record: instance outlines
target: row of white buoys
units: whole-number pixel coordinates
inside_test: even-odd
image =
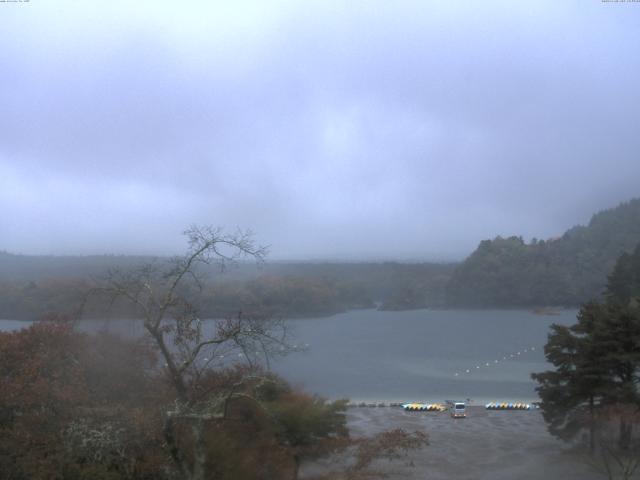
[[[485,405],[486,410],[529,410],[532,408],[530,404],[524,403],[518,403],[496,402],[492,402]]]
[[[406,404],[404,404],[397,402],[388,402],[390,403],[382,402],[366,402],[362,401],[358,403],[350,403],[346,406],[351,407],[401,407]]]
[[[438,403],[434,404],[410,403],[400,405],[406,410],[409,411],[435,411],[440,412],[448,410],[444,405]]]
[[[463,375],[469,374],[473,372],[482,368],[486,368],[500,363],[512,359],[516,359],[522,355],[527,353],[531,351],[535,351],[535,347],[529,347],[531,348],[526,348],[520,351],[514,352],[503,356],[502,359],[498,358],[491,361],[476,365],[477,366],[464,369],[460,372],[455,372],[454,375],[456,377]]]

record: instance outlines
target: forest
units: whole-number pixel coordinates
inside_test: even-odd
[[[594,215],[587,226],[576,226],[566,231],[561,237],[545,240],[534,239],[529,243],[516,236],[482,241],[476,250],[461,264],[456,268],[447,286],[447,304],[451,306],[490,307],[577,306],[587,301],[600,299],[605,289],[607,278],[621,254],[631,252],[640,241],[640,199],[635,199]]]
[[[638,387],[640,382],[640,265],[640,243],[633,252],[621,255],[608,279],[603,301],[583,303],[579,311],[576,324],[570,325],[552,325],[545,351],[546,359],[555,368],[531,375],[538,385],[536,389],[541,399],[542,412],[551,434],[563,440],[580,443],[580,436],[586,437],[590,459],[598,458],[609,478],[633,478],[640,464],[640,443],[637,430],[640,423],[640,391]],[[613,471],[620,471],[620,477],[614,477]]]
[[[222,272],[218,266],[200,266],[200,273],[208,279],[204,290],[191,293],[203,316],[210,318],[234,315],[241,310],[248,313],[281,317],[325,316],[351,309],[378,307],[391,310],[444,305],[445,286],[455,265],[432,263],[408,264],[395,262],[373,263],[314,263],[268,262],[258,264],[242,261],[226,267]],[[71,313],[83,302],[84,294],[96,285],[109,271],[130,269],[140,262],[163,262],[163,258],[114,256],[72,257],[36,257],[0,253],[0,318],[35,320],[51,312]],[[125,316],[134,314],[124,305],[94,305],[86,313],[90,316]]]
[[[209,282],[204,290],[191,293],[203,315],[210,318],[233,315],[241,310],[253,314],[281,317],[325,316],[352,309],[375,308],[386,310],[462,307],[499,308],[554,306],[576,307],[587,301],[601,298],[610,272],[621,254],[631,251],[640,240],[640,199],[635,199],[594,215],[588,225],[572,227],[558,238],[526,241],[516,236],[481,241],[477,249],[461,263],[340,262],[265,262],[257,264],[244,261],[229,266],[223,271],[217,266],[201,267]],[[0,252],[0,318],[31,320],[41,318],[50,312],[69,312],[82,303],[83,293],[89,290],[109,271],[127,269],[141,262],[163,262],[164,258],[108,255],[79,257],[27,256]],[[125,316],[134,314],[123,305],[95,306],[88,313],[93,316]]]
[[[92,335],[74,330],[75,318],[53,313],[47,319],[15,332],[0,332],[0,471],[3,479],[54,478],[104,480],[181,479],[185,480],[224,479],[297,479],[302,461],[323,458],[337,462],[331,479],[371,479],[375,460],[400,460],[413,450],[429,443],[424,431],[386,430],[368,437],[351,437],[346,420],[347,399],[330,401],[296,389],[266,369],[270,357],[287,354],[292,348],[280,321],[241,314],[216,323],[213,332],[205,332],[190,294],[199,283],[196,265],[208,265],[220,259],[217,248],[221,245],[232,246],[238,253],[259,259],[264,254],[247,236],[222,236],[216,229],[194,228],[188,232],[190,248],[185,255],[170,262],[148,264],[132,271],[112,271],[91,294],[121,300],[142,316],[145,335],[131,340],[102,332]]]

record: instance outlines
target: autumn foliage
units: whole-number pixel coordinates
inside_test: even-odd
[[[75,332],[70,324],[54,322],[41,322],[23,330],[0,334],[0,375],[3,381],[0,396],[0,469],[6,479],[34,478],[155,478],[163,454],[158,455],[151,446],[159,446],[158,423],[148,412],[148,408],[163,397],[163,384],[151,373],[156,358],[149,349],[137,343],[129,342],[107,334],[92,336]]]
[[[0,478],[9,480],[38,479],[166,479],[181,478],[168,450],[163,431],[163,414],[175,404],[176,394],[153,350],[142,341],[127,340],[107,333],[91,335],[76,331],[70,323],[57,320],[38,323],[19,331],[0,334]],[[359,470],[373,458],[386,456],[385,441],[380,437],[369,443],[349,438],[345,417],[346,401],[328,402],[318,397],[296,391],[276,376],[244,366],[234,366],[226,369],[206,371],[192,392],[195,403],[205,401],[212,392],[234,392],[233,401],[228,402],[223,416],[205,422],[202,445],[206,447],[205,478],[236,479],[296,479],[301,462],[353,449]],[[176,442],[189,465],[197,452],[190,420],[178,419],[174,431]],[[397,432],[390,443],[402,444]]]

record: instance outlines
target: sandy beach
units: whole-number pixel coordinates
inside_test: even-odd
[[[382,463],[378,466],[391,478],[406,479],[517,480],[540,479],[586,480],[606,478],[599,474],[565,444],[550,435],[539,411],[488,411],[480,406],[471,406],[465,419],[452,419],[447,412],[407,412],[398,407],[354,407],[349,409],[348,420],[352,434],[356,436],[373,434],[380,431],[397,428],[423,431],[429,435],[430,445],[412,454],[413,466],[408,466],[402,462]]]

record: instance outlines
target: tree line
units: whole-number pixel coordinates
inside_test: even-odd
[[[619,472],[622,478],[631,478],[640,465],[640,436],[638,430],[640,426],[640,243],[632,253],[625,253],[620,257],[608,279],[604,301],[583,303],[577,317],[577,323],[571,326],[553,325],[545,351],[546,358],[554,366],[553,370],[533,374],[541,400],[542,411],[551,433],[565,440],[579,439],[581,434],[586,433],[590,452],[602,460],[601,465],[610,478],[614,478],[614,472]]]
[[[444,305],[444,288],[454,266],[447,264],[405,264],[389,262],[366,264],[292,264],[266,263],[256,270],[245,263],[232,266],[221,272],[217,266],[198,266],[198,273],[206,276],[209,280],[204,286],[182,286],[197,305],[204,318],[223,318],[241,311],[257,315],[282,317],[325,316],[348,310],[378,307],[389,310],[397,310],[440,306]],[[71,312],[83,302],[83,294],[95,287],[110,271],[131,269],[136,267],[118,256],[120,262],[108,267],[103,264],[94,270],[87,265],[75,272],[77,276],[46,276],[64,273],[71,274],[74,270],[47,270],[47,275],[32,269],[32,276],[0,280],[0,318],[24,320],[36,320],[52,312]],[[87,316],[98,317],[117,316],[121,318],[131,317],[135,314],[127,303],[101,304],[93,302]],[[168,259],[147,259],[146,264],[163,263]],[[81,272],[95,271],[93,275],[82,277]]]
[[[372,308],[374,303],[362,285],[328,278],[279,277],[267,275],[245,281],[220,281],[206,285],[202,289],[196,286],[181,286],[197,306],[203,318],[224,318],[236,314],[240,311],[253,315],[283,317],[287,318],[299,316],[326,316],[351,309]],[[100,279],[56,278],[32,282],[0,282],[0,318],[23,320],[37,320],[52,312],[71,313],[83,304],[86,293],[100,284]],[[94,302],[86,308],[86,316],[96,318],[110,317],[131,318],[139,314],[125,302]]]
[[[173,479],[202,480],[206,478],[233,479],[296,479],[304,461],[328,457],[336,461],[323,478],[347,479],[370,478],[374,461],[381,459],[397,460],[428,443],[425,432],[386,431],[369,438],[351,438],[346,423],[346,400],[329,401],[297,390],[267,370],[268,359],[291,351],[283,324],[275,319],[238,314],[216,322],[213,329],[205,329],[191,293],[204,286],[198,265],[228,263],[244,255],[260,260],[264,253],[246,234],[229,236],[216,229],[194,227],[186,232],[190,244],[187,253],[168,262],[151,262],[132,269],[113,270],[101,283],[92,287],[87,302],[95,298],[126,303],[143,319],[144,337],[137,340],[125,339],[106,333],[88,335],[73,328],[78,319],[56,314],[23,330],[0,334],[0,470],[2,477],[13,480],[37,478],[66,479]]]
[[[600,298],[605,288],[607,277],[621,254],[632,250],[640,241],[640,199],[634,199],[615,208],[603,211],[594,215],[588,225],[571,228],[560,237],[546,240],[533,239],[528,244],[522,237],[514,236],[482,241],[477,248],[454,272],[447,286],[447,304],[451,306],[488,307],[577,306],[587,301]]]
[[[560,237],[546,240],[532,239],[529,243],[517,236],[482,241],[474,252],[461,264],[377,262],[366,263],[308,262],[269,262],[257,270],[242,261],[220,275],[217,266],[199,266],[202,270],[214,279],[205,291],[198,292],[199,307],[205,316],[216,317],[228,315],[241,309],[284,317],[329,315],[354,308],[370,308],[375,305],[384,310],[454,307],[510,307],[577,306],[589,300],[601,298],[609,274],[620,254],[631,251],[640,240],[640,198],[595,214],[588,225],[571,228]],[[166,258],[114,256],[64,257],[31,257],[0,252],[0,318],[36,319],[51,311],[60,311],[79,301],[77,293],[87,289],[110,270],[131,268],[140,263],[163,263]],[[130,315],[126,307],[110,308],[119,315]],[[104,316],[107,311],[96,307],[95,316]]]

